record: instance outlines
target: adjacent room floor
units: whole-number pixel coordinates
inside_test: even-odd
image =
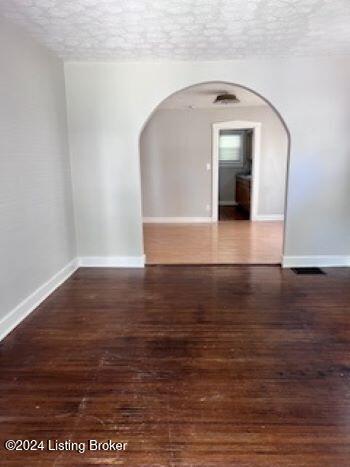
[[[251,222],[246,220],[238,221],[224,221],[216,223],[198,224],[144,224],[144,245],[147,264],[280,264],[282,256],[283,234],[283,222]]]
[[[220,221],[245,220],[249,220],[249,214],[244,210],[238,206],[219,206],[219,210],[218,216]]]
[[[350,293],[348,269],[329,270],[325,276],[299,276],[277,267],[222,267],[151,267],[144,269],[80,269],[1,343],[0,354],[1,385],[0,390],[0,443],[7,439],[30,439],[86,441],[90,439],[128,442],[127,450],[123,452],[88,451],[82,454],[71,451],[1,451],[3,465],[71,466],[75,465],[180,466],[349,466],[350,450],[350,364],[349,355],[350,337],[349,314]]]

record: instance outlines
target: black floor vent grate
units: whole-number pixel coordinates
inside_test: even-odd
[[[322,275],[326,274],[323,270],[317,267],[298,267],[294,268],[291,268],[294,273],[300,275]]]

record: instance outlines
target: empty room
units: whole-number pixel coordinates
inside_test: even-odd
[[[164,100],[151,115],[140,137],[140,154],[145,264],[281,264],[284,232],[283,226],[285,205],[288,157],[288,131],[282,118],[263,98],[244,88],[221,82],[210,82],[189,87],[174,94]]]
[[[59,466],[104,465],[148,466],[345,467],[350,466],[350,182],[350,3],[346,0],[1,0],[0,13],[0,464],[6,466]]]

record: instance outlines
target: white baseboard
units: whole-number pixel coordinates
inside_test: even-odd
[[[303,267],[350,267],[350,256],[346,255],[322,255],[320,256],[284,256],[282,262],[282,268]]]
[[[0,341],[8,334],[25,318],[36,308],[56,289],[74,273],[78,267],[78,262],[76,258],[68,264],[38,288],[30,295],[21,302],[0,321]]]
[[[238,203],[234,201],[219,201],[219,206],[237,206]]]
[[[252,217],[253,222],[254,221],[283,221],[284,219],[284,215],[275,214],[271,215],[262,215],[258,214]]]
[[[95,256],[79,257],[79,267],[109,267],[132,268],[143,268],[145,264],[145,255],[139,256]]]
[[[205,223],[212,222],[212,218],[210,217],[144,217],[143,220],[144,223]]]
[[[7,335],[65,281],[80,267],[109,267],[132,268],[143,268],[145,264],[145,255],[140,256],[112,257],[83,257],[74,259],[68,264],[21,302],[0,321],[0,341]]]

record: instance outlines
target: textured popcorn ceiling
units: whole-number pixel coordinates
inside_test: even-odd
[[[210,60],[258,57],[325,55],[350,55],[350,0],[0,0],[0,13],[29,29],[38,39],[65,59],[106,60],[138,60],[161,59]]]

